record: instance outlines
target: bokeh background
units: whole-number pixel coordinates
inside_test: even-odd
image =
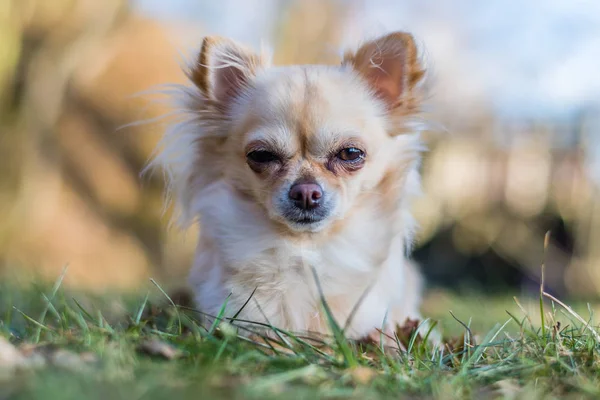
[[[0,0],[0,277],[23,282],[36,277],[55,279],[66,263],[70,266],[64,284],[93,291],[130,290],[146,283],[149,277],[176,284],[185,276],[198,232],[168,228],[169,213],[163,214],[162,176],[138,177],[164,129],[164,120],[138,125],[170,111],[162,96],[151,93],[159,84],[186,82],[179,65],[196,51],[203,35],[221,34],[254,46],[270,43],[276,64],[338,62],[342,48],[368,36],[394,29],[410,30],[425,48],[433,89],[426,108],[433,127],[426,135],[430,148],[423,165],[425,195],[415,204],[415,213],[422,226],[415,253],[432,285],[459,291],[516,292],[538,290],[545,232],[552,231],[546,258],[546,284],[552,292],[573,297],[594,298],[600,294],[600,93],[600,3],[595,0],[583,1],[542,0],[487,2],[476,0],[433,1],[361,0],[229,0],[211,1],[189,0]]]

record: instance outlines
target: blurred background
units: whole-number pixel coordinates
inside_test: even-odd
[[[438,127],[425,135],[430,147],[423,164],[425,194],[415,205],[415,213],[422,226],[415,253],[432,285],[459,291],[512,292],[537,291],[545,232],[552,231],[547,253],[546,284],[553,293],[582,298],[596,298],[600,293],[600,113],[600,2],[547,0],[484,2],[477,0],[432,1],[358,0],[221,0],[217,2],[192,0],[0,0],[0,268],[1,279],[56,278],[66,263],[70,266],[65,283],[88,291],[129,290],[146,283],[149,276],[165,282],[180,282],[187,272],[197,232],[168,228],[169,214],[163,215],[162,176],[138,177],[164,128],[164,122],[122,127],[133,122],[152,119],[170,110],[156,95],[138,95],[161,84],[186,82],[179,65],[197,49],[204,34],[221,34],[257,47],[264,41],[273,48],[275,63],[337,63],[342,48],[368,36],[400,28],[414,33],[425,49],[433,87],[427,106],[429,118]]]

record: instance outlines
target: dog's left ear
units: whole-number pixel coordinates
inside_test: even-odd
[[[420,62],[416,45],[413,36],[404,32],[394,32],[364,44],[355,52],[347,52],[344,56],[342,64],[352,66],[366,81],[377,97],[384,102],[389,111],[403,107],[407,111],[416,107],[415,88],[422,79],[425,72]]]
[[[189,76],[192,81],[207,98],[216,102],[225,109],[229,106],[232,100],[243,92],[260,69],[266,66],[267,62],[265,57],[229,39],[214,36],[204,38],[196,63],[191,70]]]

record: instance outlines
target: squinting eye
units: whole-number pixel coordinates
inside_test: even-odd
[[[248,160],[257,163],[267,163],[277,161],[279,160],[279,157],[275,154],[271,152],[262,150],[256,150],[258,151],[253,151],[247,154],[247,156],[246,156]]]
[[[355,162],[363,159],[364,157],[364,153],[362,150],[352,147],[348,148],[346,148],[340,151],[337,155],[338,158],[344,161],[353,162]]]

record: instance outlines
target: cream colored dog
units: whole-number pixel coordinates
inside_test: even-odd
[[[346,53],[340,66],[319,65],[272,67],[267,57],[224,38],[205,37],[199,56],[188,73],[193,86],[176,91],[186,118],[169,129],[153,163],[165,170],[184,223],[200,220],[201,233],[190,278],[198,308],[215,316],[226,301],[226,316],[232,316],[240,310],[239,319],[261,322],[294,331],[328,332],[329,327],[321,302],[322,296],[340,326],[345,326],[348,337],[360,338],[402,323],[408,318],[419,318],[421,278],[414,264],[406,256],[415,225],[409,212],[410,200],[419,192],[420,180],[418,169],[422,144],[414,123],[420,107],[420,89],[424,73],[413,38],[408,33],[396,32],[366,43],[355,52]]]

